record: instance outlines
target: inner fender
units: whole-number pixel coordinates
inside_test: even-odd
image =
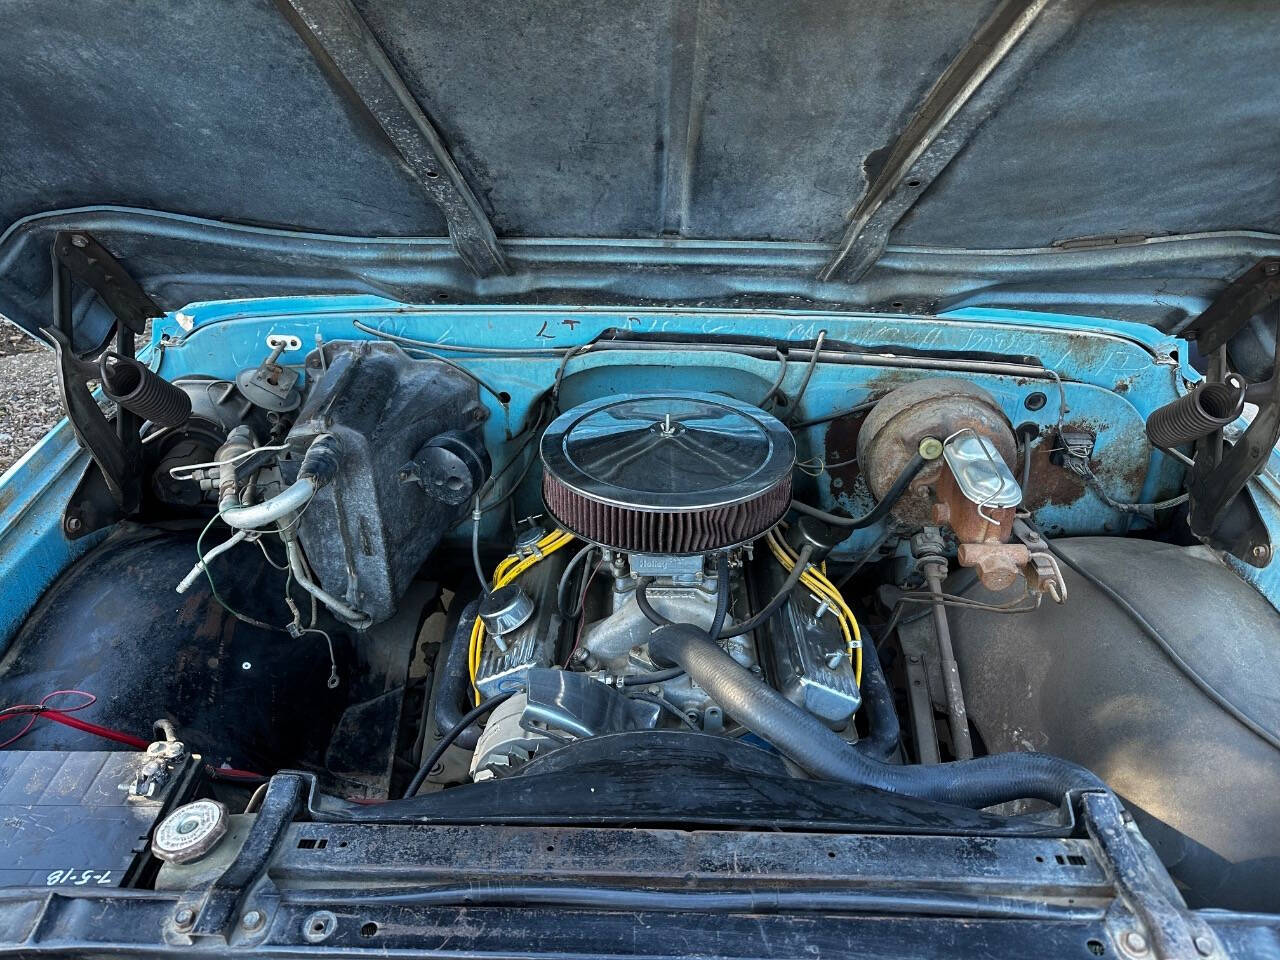
[[[54,690],[77,689],[96,695],[98,701],[75,716],[150,740],[153,721],[163,717],[175,722],[180,737],[212,763],[259,771],[307,763],[322,764],[327,743],[346,701],[342,690],[328,690],[329,658],[324,639],[310,634],[298,639],[237,620],[213,597],[206,577],[181,596],[173,588],[195,563],[196,531],[173,532],[125,526],[70,567],[50,588],[16,635],[0,664],[0,705],[35,703]],[[210,561],[210,569],[224,598],[243,614],[280,626],[290,619],[283,600],[286,579],[249,544]],[[48,720],[37,720],[30,732],[14,745],[17,749],[111,750],[110,742]],[[0,728],[0,739],[17,732],[18,721]],[[206,552],[219,539],[206,537]]]
[[[1257,592],[1208,551],[1124,538],[1080,538],[1057,542],[1071,599],[1064,605],[1044,604],[1038,612],[1008,617],[953,607],[948,613],[970,718],[991,752],[1034,749],[1064,757],[1093,769],[1119,793],[1193,906],[1280,911],[1280,827],[1275,798],[1280,795],[1280,751],[1209,697],[1187,670],[1276,739],[1280,726],[1280,616]],[[1095,576],[1151,625],[1164,645],[1152,638],[1123,606],[1077,571]],[[1001,599],[975,584],[965,594],[978,599]]]

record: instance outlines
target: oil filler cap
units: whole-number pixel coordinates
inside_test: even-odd
[[[152,839],[151,850],[155,857],[168,862],[183,864],[196,861],[211,851],[227,832],[228,822],[227,809],[222,803],[208,799],[201,799],[180,807],[167,817],[157,826]]]

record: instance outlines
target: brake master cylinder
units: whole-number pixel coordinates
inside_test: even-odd
[[[873,496],[881,498],[914,455],[921,454],[929,461],[891,511],[898,520],[912,527],[936,526],[948,529],[955,537],[959,564],[975,568],[983,584],[994,591],[1011,586],[1031,559],[1026,545],[1008,543],[1014,533],[1015,511],[1023,496],[1010,468],[1018,456],[1014,430],[993,396],[981,387],[957,378],[931,378],[911,382],[890,392],[875,405],[859,432],[857,453]]]

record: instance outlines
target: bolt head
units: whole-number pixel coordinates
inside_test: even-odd
[[[1136,931],[1129,931],[1122,937],[1122,944],[1126,950],[1134,954],[1142,954],[1146,953],[1148,949],[1148,945],[1146,937],[1142,934]]]
[[[259,928],[263,925],[265,918],[262,912],[257,910],[252,910],[245,913],[241,920],[241,925],[244,930],[255,930]]]
[[[1193,942],[1195,947],[1199,954],[1206,957],[1211,955],[1214,951],[1214,946],[1212,941],[1208,936],[1200,935],[1194,938]]]
[[[1253,547],[1252,551],[1252,555],[1256,558],[1260,559],[1266,556],[1268,552],[1268,548],[1264,545],[1260,544]]]
[[[78,248],[83,248],[87,247],[88,241],[85,236],[77,234],[72,237],[71,241],[73,245]]]
[[[157,741],[148,745],[146,749],[147,755],[155,758],[173,760],[179,759],[185,751],[185,745],[179,741]]]
[[[66,529],[72,533],[77,533],[82,529],[83,523],[79,517],[73,516],[67,518],[66,523]]]
[[[174,918],[175,925],[180,928],[185,928],[191,926],[194,921],[194,910],[184,907],[176,911]]]

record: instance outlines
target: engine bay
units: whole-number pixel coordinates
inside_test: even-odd
[[[180,746],[202,758],[207,797],[235,815],[276,770],[306,770],[332,809],[435,802],[485,807],[498,784],[572,770],[654,771],[650,790],[681,790],[658,773],[677,763],[692,808],[714,796],[705,779],[753,763],[786,780],[871,787],[890,795],[1050,823],[1079,792],[1118,786],[1099,710],[1085,687],[1038,664],[1081,641],[1071,630],[1106,604],[1158,608],[1181,588],[1160,572],[1158,551],[1191,550],[1179,442],[1153,445],[1144,422],[1179,398],[1180,361],[1160,335],[1042,329],[1025,317],[932,319],[929,347],[911,317],[827,323],[764,318],[791,331],[768,341],[731,334],[696,314],[629,318],[585,311],[566,326],[573,345],[526,344],[549,317],[517,315],[473,341],[429,313],[401,322],[370,314],[274,322],[264,342],[261,323],[215,306],[190,332],[173,325],[157,336],[156,362],[109,384],[123,406],[142,396],[146,521],[94,535],[74,496],[63,526],[90,551],[51,587],[17,633],[0,668],[7,701],[66,708],[68,690],[99,698],[95,720],[109,729],[139,731],[162,719]],[[1158,809],[1148,801],[1182,775],[1175,759],[1122,788],[1178,846],[1202,799]],[[1094,659],[1122,683],[1143,684],[1137,621],[1131,616]],[[1149,589],[1140,599],[1090,565],[1107,543],[1135,551],[1122,566]],[[19,734],[23,749],[80,749],[89,734],[44,722]],[[1240,633],[1276,614],[1236,573],[1217,563],[1236,591]],[[1191,887],[1221,885],[1221,874],[1201,864],[1187,874]],[[1014,647],[995,643],[994,624],[1013,624]],[[191,878],[166,857],[160,882]],[[233,371],[207,357],[258,358]],[[1075,706],[1048,708],[1060,691]]]
[[[474,583],[459,585],[457,627],[445,650],[431,714],[440,739],[404,793],[450,783],[430,779],[446,747],[470,749],[467,778],[474,782],[513,775],[539,755],[586,738],[631,731],[666,729],[771,742],[722,699],[749,700],[768,689],[857,749],[896,759],[899,722],[876,654],[864,641],[858,617],[825,571],[831,552],[856,531],[880,526],[883,537],[843,571],[843,583],[891,555],[894,580],[874,587],[895,591],[889,616],[931,605],[938,613],[940,669],[949,720],[941,735],[948,756],[965,761],[974,755],[946,622],[946,604],[984,605],[942,589],[952,563],[989,591],[1016,594],[991,608],[1010,613],[1068,600],[1062,573],[1046,544],[1018,513],[1023,494],[1012,470],[1028,469],[1030,428],[1019,438],[993,395],[968,379],[934,374],[904,383],[859,406],[861,425],[844,466],[856,464],[873,507],[860,516],[837,515],[793,497],[793,476],[804,471],[795,434],[775,413],[797,419],[779,387],[756,404],[724,394],[691,390],[611,394],[537,415],[527,430],[520,485],[503,491],[480,428],[489,415],[478,384],[444,359],[412,358],[394,342],[332,340],[307,357],[306,368],[321,370],[292,411],[280,410],[267,437],[238,422],[208,462],[165,466],[172,493],[217,502],[216,520],[235,532],[208,549],[178,587],[189,590],[219,555],[251,540],[284,557],[294,588],[285,588],[292,637],[329,636],[315,616],[320,609],[359,635],[395,614],[410,580],[452,528],[470,533]],[[751,686],[712,695],[686,666],[653,650],[650,635],[679,626],[712,640]],[[506,558],[493,565],[481,524],[527,486],[538,488],[541,508],[515,522]],[[857,732],[867,668],[873,673],[879,731]],[[289,380],[265,366],[237,380]],[[309,595],[310,619],[291,595],[297,587]],[[488,723],[465,722],[472,709]],[[811,455],[819,475],[831,468]],[[335,657],[328,683],[339,683]]]
[[[1280,126],[1273,11],[1255,3],[934,2],[409,4],[379,0],[196,0],[184,4],[14,2],[0,11],[0,728],[0,959],[324,957],[748,960],[797,957],[1280,960],[1280,184],[1269,161]]]

